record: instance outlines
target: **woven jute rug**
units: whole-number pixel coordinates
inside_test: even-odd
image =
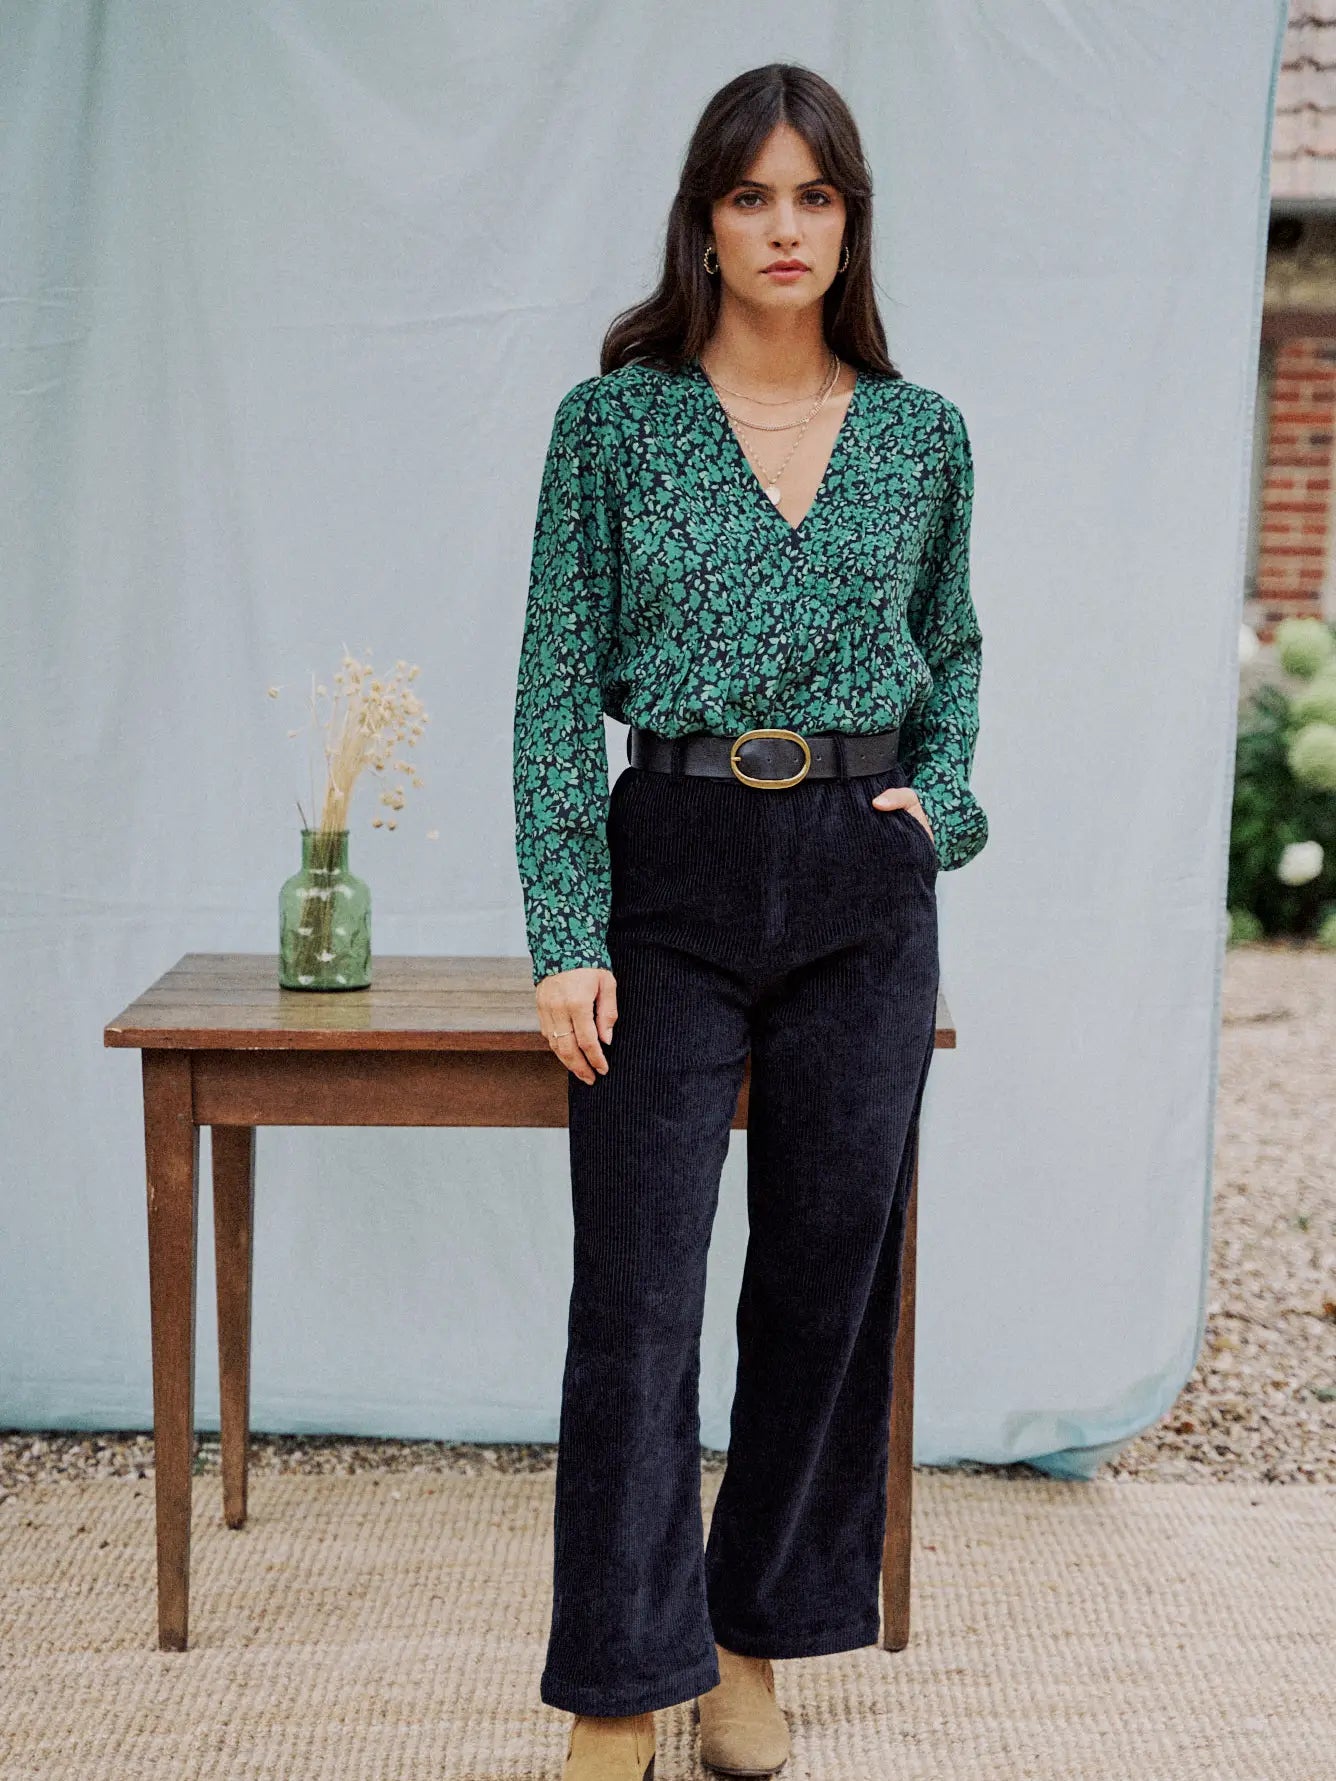
[[[557,1780],[570,1718],[537,1699],[550,1600],[552,1475],[252,1476],[248,1526],[224,1527],[217,1478],[195,1479],[189,1651],[157,1650],[152,1479],[40,1483],[0,1504],[0,1773],[6,1781],[307,1781]],[[785,1781],[1324,1781],[1336,1776],[1336,1487],[1032,1481],[920,1469],[915,1476],[914,1613],[909,1647],[776,1662],[777,1690],[794,1732]],[[688,1703],[659,1711],[657,1781],[700,1775]],[[702,1480],[707,1522],[720,1475]]]

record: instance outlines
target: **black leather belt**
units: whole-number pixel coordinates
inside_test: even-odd
[[[783,789],[808,777],[827,778],[877,774],[887,770],[897,762],[899,729],[862,735],[833,732],[808,735],[782,728],[746,730],[733,737],[700,731],[672,739],[632,724],[628,739],[628,760],[632,766],[663,772],[696,774],[714,778],[733,778],[760,789]]]

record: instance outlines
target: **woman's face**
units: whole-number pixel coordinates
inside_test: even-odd
[[[712,204],[712,226],[722,284],[733,297],[747,304],[769,308],[802,307],[819,301],[835,278],[842,253],[846,216],[843,194],[823,179],[806,140],[790,125],[782,122],[773,129],[743,181]],[[766,270],[778,261],[801,261],[805,270],[783,276]]]

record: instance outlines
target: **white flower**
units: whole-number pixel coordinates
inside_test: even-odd
[[[1248,623],[1242,623],[1240,628],[1239,651],[1239,661],[1241,665],[1256,659],[1261,647],[1257,632]]]
[[[1295,886],[1309,882],[1318,876],[1323,869],[1324,851],[1321,843],[1315,840],[1286,844],[1276,869],[1276,875],[1284,883]]]

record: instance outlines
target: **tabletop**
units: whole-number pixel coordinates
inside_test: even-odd
[[[332,1050],[549,1049],[539,1030],[528,956],[375,955],[372,985],[361,989],[320,991],[287,989],[278,984],[278,953],[187,953],[104,1027],[105,1046],[138,1048]]]
[[[374,983],[363,989],[319,991],[287,989],[279,985],[277,953],[187,953],[104,1027],[104,1046],[183,1050],[437,1051],[442,1050],[549,1051],[539,1027],[528,955],[377,955],[373,962]],[[957,1034],[939,989],[935,1046],[954,1049]]]

